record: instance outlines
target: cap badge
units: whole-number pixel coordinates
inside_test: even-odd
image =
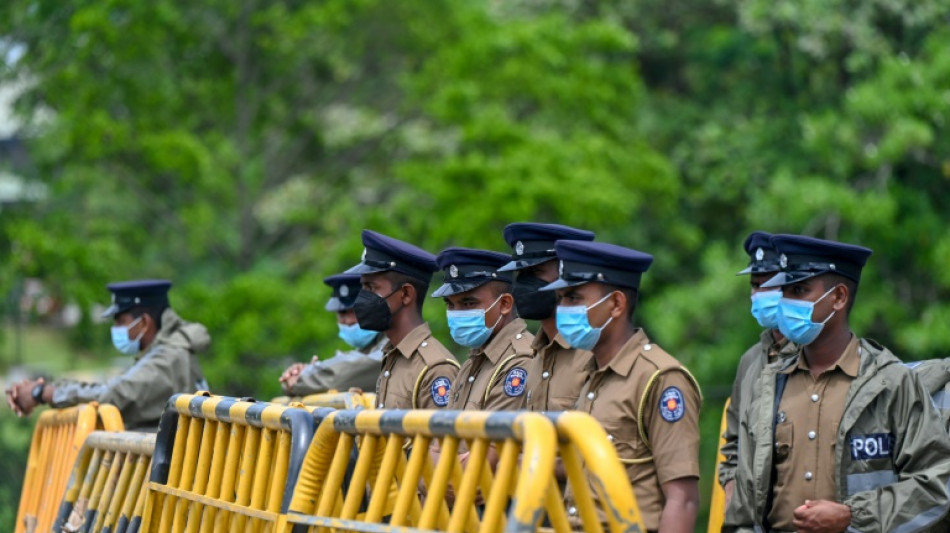
[[[517,241],[515,245],[515,251],[517,255],[523,255],[524,251],[524,245],[522,241]]]
[[[558,268],[559,276],[563,276],[564,270],[564,263],[563,261],[559,261],[559,266]]]
[[[361,256],[361,261],[365,261],[366,259],[367,254],[367,250],[365,247],[364,249]]]
[[[454,278],[458,277],[458,270],[457,266],[453,264],[449,268],[449,273],[452,278]]]
[[[783,269],[787,268],[788,264],[788,261],[786,256],[784,253],[780,255],[779,262],[781,268]]]
[[[760,247],[756,250],[755,255],[755,259],[758,261],[762,261],[764,257],[764,250]]]
[[[349,286],[345,285],[341,285],[339,289],[340,296],[343,297],[348,297],[350,290],[349,291]]]

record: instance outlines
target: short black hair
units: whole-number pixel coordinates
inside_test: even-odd
[[[633,288],[625,287],[603,283],[601,283],[602,289],[602,295],[605,296],[610,293],[616,291],[620,292],[624,294],[628,302],[627,315],[628,321],[632,323],[635,312],[638,305],[638,290]]]
[[[858,289],[858,284],[853,280],[845,276],[838,274],[828,273],[820,276],[822,281],[823,286],[826,291],[840,284],[845,286],[848,290],[849,296],[849,300],[846,309],[846,313],[850,315],[851,310],[853,307]]]
[[[156,330],[161,330],[161,317],[164,312],[169,306],[164,304],[159,305],[143,306],[134,307],[128,311],[132,316],[134,318],[138,318],[145,314],[148,314],[156,325]]]
[[[502,280],[496,280],[485,283],[492,291],[492,295],[497,298],[504,294],[510,294],[512,291],[512,286],[509,282]]]
[[[390,281],[392,290],[396,290],[406,284],[412,285],[416,293],[416,303],[417,311],[421,314],[428,289],[428,283],[414,277],[394,271],[386,271],[384,277]]]

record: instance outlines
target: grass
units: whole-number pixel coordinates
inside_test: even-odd
[[[109,360],[100,356],[94,356],[91,352],[79,350],[71,346],[67,337],[66,330],[47,326],[31,325],[24,326],[20,333],[20,354],[17,354],[17,332],[13,326],[5,324],[0,335],[0,372],[5,375],[12,367],[17,366],[27,369],[32,373],[55,376],[79,370],[98,370],[109,366]]]

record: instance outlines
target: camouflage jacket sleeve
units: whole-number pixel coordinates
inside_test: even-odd
[[[745,380],[750,379],[754,380],[757,376],[746,376],[751,366],[755,366],[756,358],[763,358],[761,343],[757,343],[746,351],[740,359],[726,413],[726,429],[722,435],[723,443],[720,450],[724,457],[724,461],[720,465],[718,474],[720,484],[724,485],[735,478],[737,465],[738,449],[738,433],[740,410],[743,401],[742,396],[742,390],[749,387]]]
[[[159,345],[149,351],[130,368],[122,374],[102,383],[85,383],[67,380],[56,382],[52,403],[53,407],[62,407],[92,401],[114,405],[120,410],[126,427],[140,427],[144,424],[157,422],[169,397],[178,392],[194,392],[197,383],[188,383],[191,354],[186,350],[181,350],[168,346]]]
[[[950,482],[950,440],[923,387],[907,373],[901,378],[894,379],[890,385],[894,391],[886,411],[878,415],[888,417],[886,424],[893,428],[902,428],[894,435],[893,470],[894,482],[849,495],[843,502],[850,507],[852,515],[850,531],[877,532],[929,530],[950,508],[948,489]],[[851,471],[858,471],[861,467],[852,467]]]
[[[295,396],[301,396],[326,392],[330,390],[346,391],[353,386],[368,392],[373,391],[381,369],[382,351],[383,342],[376,345],[369,354],[356,350],[343,352],[339,351],[331,358],[307,365],[294,385],[286,393]]]

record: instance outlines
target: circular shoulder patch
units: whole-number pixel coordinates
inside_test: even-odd
[[[446,406],[449,401],[449,395],[451,388],[451,381],[446,376],[440,376],[433,381],[430,389],[430,393],[433,401],[437,406],[442,407]]]
[[[527,372],[522,367],[517,367],[510,370],[506,375],[504,387],[506,394],[511,397],[516,397],[522,395],[525,389],[526,385]]]
[[[676,422],[683,418],[685,411],[685,403],[681,390],[674,386],[666,388],[662,393],[659,404],[659,411],[664,420],[671,423]]]

